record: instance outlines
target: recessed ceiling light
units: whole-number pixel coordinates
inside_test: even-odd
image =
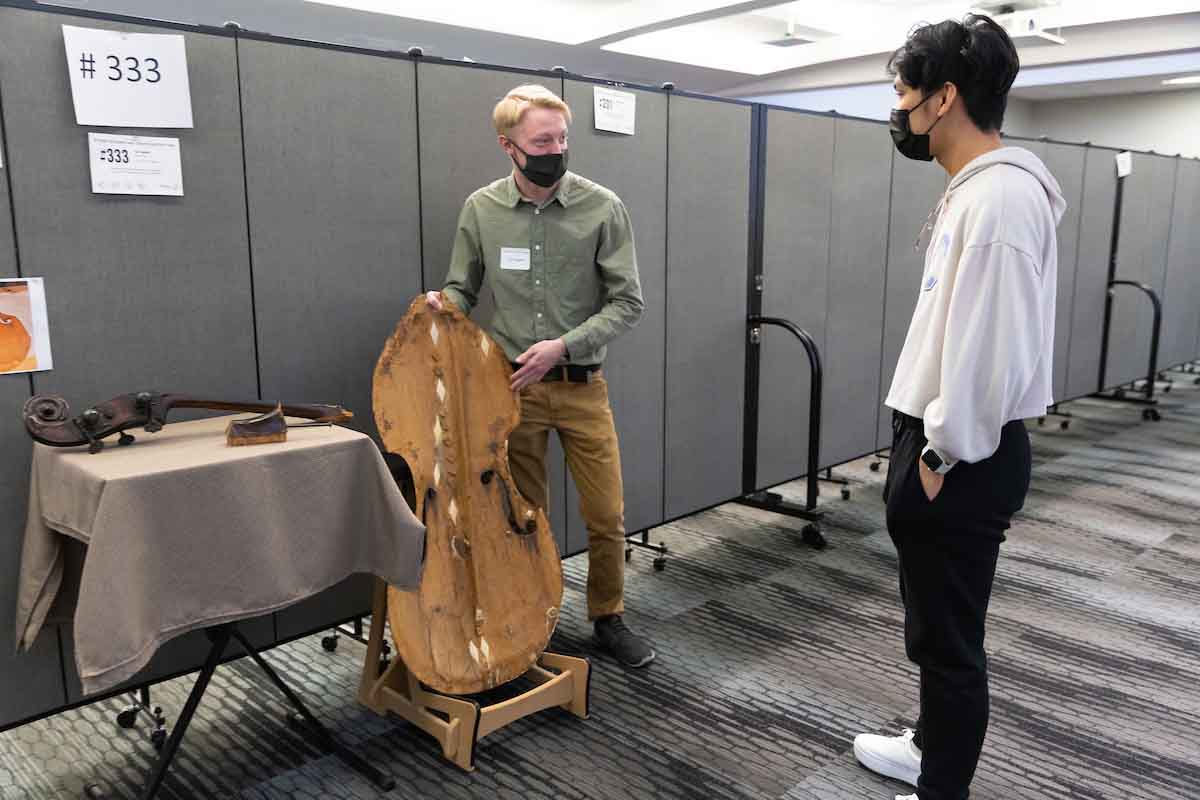
[[[1179,85],[1200,84],[1200,75],[1193,75],[1189,76],[1185,76],[1168,79],[1161,81],[1165,85]]]

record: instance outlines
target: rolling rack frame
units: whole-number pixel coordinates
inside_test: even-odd
[[[1161,417],[1154,394],[1159,375],[1157,365],[1162,318],[1162,306],[1161,301],[1154,289],[1148,285],[1137,281],[1116,278],[1124,188],[1126,176],[1119,176],[1117,180],[1110,245],[1109,264],[1097,391],[1091,397],[1114,402],[1130,403],[1144,406],[1141,417],[1145,420],[1160,421]],[[1138,389],[1136,380],[1118,387],[1110,394],[1106,393],[1105,386],[1115,290],[1123,285],[1141,290],[1152,301],[1154,316],[1147,374],[1142,387]],[[1143,397],[1128,397],[1130,391],[1143,393]],[[1164,390],[1170,391],[1170,381]]]

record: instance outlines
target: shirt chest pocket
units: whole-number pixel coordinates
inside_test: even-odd
[[[567,227],[547,236],[545,264],[548,279],[551,287],[559,298],[573,306],[592,306],[597,296],[599,283],[596,262],[596,256],[598,239],[597,232],[583,230],[575,231]]]

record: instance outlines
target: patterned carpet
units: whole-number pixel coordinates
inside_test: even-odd
[[[822,800],[889,800],[903,788],[858,768],[849,747],[854,733],[898,728],[916,716],[916,671],[904,660],[894,552],[883,528],[882,479],[863,459],[837,470],[852,482],[850,502],[826,489],[828,549],[818,552],[799,543],[799,521],[731,504],[658,529],[651,536],[672,548],[666,571],[655,572],[648,553],[635,552],[628,573],[629,622],[654,640],[660,657],[648,670],[626,673],[602,655],[593,659],[592,718],[585,722],[555,710],[496,733],[481,742],[475,773],[463,773],[442,761],[432,741],[405,723],[377,717],[353,701],[364,647],[346,638],[332,654],[313,636],[272,651],[267,656],[348,744],[398,778],[398,788],[384,795],[334,758],[316,755],[284,722],[284,707],[253,665],[243,660],[218,670],[160,798],[816,798]],[[993,699],[992,724],[972,796],[985,800],[1062,798],[1164,800],[1200,796],[1200,399],[1191,377],[1174,372],[1175,390],[1162,397],[1162,422],[1142,421],[1138,408],[1088,399],[1070,404],[1071,429],[1033,426],[1035,467],[1032,492],[1002,551],[989,628]],[[114,699],[0,734],[0,798],[78,798],[85,783],[101,779],[114,797],[133,797],[153,756],[144,717],[133,731],[113,723],[124,702]],[[593,655],[582,616],[586,562],[579,558],[566,561],[567,599],[552,650]],[[169,718],[177,715],[192,681],[187,677],[153,689]],[[798,502],[804,488],[797,483],[781,491]]]

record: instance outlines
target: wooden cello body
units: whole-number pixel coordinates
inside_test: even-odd
[[[520,400],[510,388],[511,367],[501,347],[452,305],[435,312],[422,296],[415,299],[383,349],[374,373],[372,405],[385,450],[405,458],[413,476],[418,516],[427,526],[423,579],[416,590],[387,589],[387,612],[397,653],[410,673],[425,686],[448,695],[473,694],[511,681],[533,668],[556,627],[563,590],[560,556],[544,511],[525,500],[517,490],[508,466],[507,439],[520,420]]]

